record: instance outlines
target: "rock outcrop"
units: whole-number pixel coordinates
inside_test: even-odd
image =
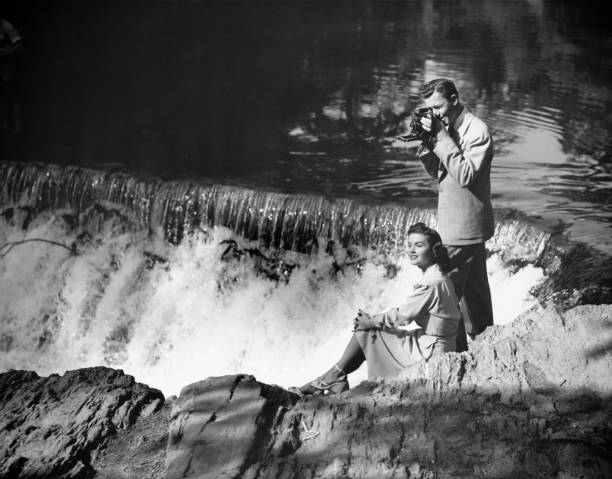
[[[278,478],[428,478],[612,478],[612,305],[588,305],[561,312],[552,307],[534,309],[507,326],[490,328],[463,354],[448,354],[412,368],[393,380],[367,381],[340,395],[299,398],[279,386],[263,384],[246,375],[215,377],[185,387],[177,400],[165,402],[161,393],[114,369],[90,368],[42,378],[29,371],[12,371],[0,375],[0,478],[181,478],[251,479]]]
[[[66,372],[63,376],[55,375],[40,377],[34,372],[13,370],[0,374],[0,478],[84,478],[93,476],[94,470],[91,465],[92,457],[105,441],[119,430],[132,426],[138,418],[148,416],[163,406],[164,398],[161,392],[134,381],[133,377],[109,368],[97,367]]]
[[[225,478],[241,477],[248,468],[263,457],[275,431],[282,421],[283,412],[294,402],[295,396],[278,387],[258,383],[253,376],[237,375],[235,376],[213,377],[185,387],[173,406],[170,420],[168,452],[166,458],[166,478],[199,476],[205,471],[206,477]]]
[[[110,438],[104,446],[95,456],[90,464],[95,471],[95,479],[165,479],[165,460],[167,444],[169,417],[172,399],[168,399],[160,410],[146,417],[141,417],[133,427],[117,431],[116,435]]]
[[[612,476],[612,308],[608,306],[581,306],[563,313],[551,307],[532,311],[507,326],[490,328],[465,353],[445,355],[406,371],[400,379],[365,382],[342,395],[299,398],[278,387],[263,385],[250,376],[214,377],[184,388],[171,413],[166,468],[166,479],[189,478],[482,478],[603,478]]]

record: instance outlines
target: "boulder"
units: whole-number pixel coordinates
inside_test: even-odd
[[[559,312],[552,306],[532,310],[510,325],[490,328],[471,345],[469,352],[448,354],[412,368],[392,380],[367,381],[340,395],[298,398],[279,387],[262,384],[249,375],[214,377],[184,388],[176,403],[170,418],[168,449],[166,459],[166,478],[378,478],[597,478],[612,477],[612,375],[612,305],[590,306]]]
[[[257,382],[253,376],[236,375],[234,376],[212,377],[184,388],[173,406],[170,419],[168,447],[166,458],[166,478],[193,477],[214,477],[218,479],[240,477],[252,464],[266,455],[265,450],[273,439],[269,434],[275,434],[285,412],[296,398],[281,388]]]
[[[13,370],[0,374],[0,478],[62,478],[91,477],[94,473],[91,461],[97,450],[118,430],[127,428],[134,424],[138,418],[148,416],[163,406],[164,398],[160,391],[136,382],[132,376],[125,375],[122,371],[101,367],[67,371],[63,376],[55,375],[40,377],[34,372]]]

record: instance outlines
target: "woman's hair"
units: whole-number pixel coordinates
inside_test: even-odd
[[[408,230],[408,234],[419,233],[424,235],[428,239],[433,255],[433,262],[438,265],[442,273],[447,273],[450,268],[450,261],[447,249],[443,244],[440,236],[436,230],[427,227],[424,223],[420,222],[412,225]]]

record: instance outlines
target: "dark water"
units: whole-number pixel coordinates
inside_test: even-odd
[[[21,131],[14,133],[2,128],[2,156],[9,159],[89,166],[109,165],[165,178],[204,178],[285,192],[316,192],[329,198],[352,197],[429,206],[435,205],[436,187],[414,160],[414,151],[394,144],[392,138],[400,131],[403,118],[419,103],[418,90],[423,81],[442,75],[456,80],[463,102],[486,121],[494,133],[497,148],[492,185],[495,208],[516,208],[549,224],[568,223],[570,238],[589,242],[602,249],[612,251],[612,94],[612,36],[598,2],[506,1],[421,1],[393,2],[212,2],[33,2],[8,2],[2,16],[12,21],[21,32],[26,46],[18,61],[18,82],[10,99],[22,107]]]

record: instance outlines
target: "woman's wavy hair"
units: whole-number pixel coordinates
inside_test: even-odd
[[[424,223],[420,222],[412,225],[408,230],[408,234],[417,233],[423,234],[428,239],[433,255],[434,263],[438,265],[442,273],[447,273],[450,269],[450,261],[447,248],[443,244],[439,233],[435,230],[426,226]]]

